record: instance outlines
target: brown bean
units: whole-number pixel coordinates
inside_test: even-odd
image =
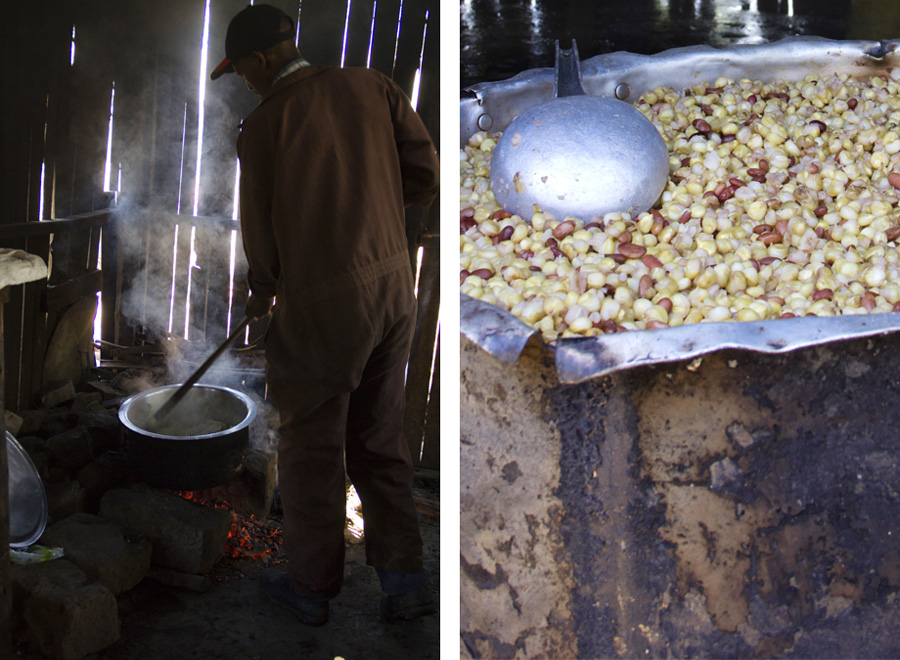
[[[603,256],[609,257],[619,264],[623,264],[627,261],[627,257],[623,254],[617,253],[608,253]]]
[[[752,177],[765,176],[765,171],[759,168],[748,168],[747,174]]]
[[[587,223],[584,228],[587,229],[595,228],[599,228],[601,231],[605,229],[604,223],[600,221],[592,221]]]
[[[717,194],[717,197],[720,202],[725,202],[733,196],[735,189],[733,186],[726,186],[721,192]]]
[[[824,300],[831,300],[833,296],[833,291],[829,288],[824,288],[822,289],[815,289],[812,295],[812,301]]]
[[[575,231],[575,224],[572,220],[567,220],[562,222],[552,229],[552,233],[557,239],[561,239],[569,235]]]
[[[491,237],[492,245],[497,246],[500,242],[499,235],[495,235]]]
[[[650,330],[655,329],[659,329],[668,328],[667,324],[657,320],[653,319],[646,322],[646,329]]]
[[[658,236],[664,227],[664,222],[660,219],[656,219],[653,223],[650,231],[654,236]]]
[[[818,238],[823,238],[825,233],[824,228],[819,226],[818,226],[814,229],[814,232]]]
[[[544,244],[545,247],[558,247],[558,243],[556,239],[554,237],[551,237],[547,238]]]
[[[783,234],[787,233],[788,229],[788,224],[787,220],[783,219],[779,219],[776,223],[775,228],[776,231],[783,235]]]
[[[508,225],[501,230],[498,236],[501,242],[504,241],[509,240],[512,236],[515,230],[515,229],[512,225]]]
[[[641,259],[642,263],[649,268],[661,268],[665,265],[658,258],[650,254],[645,254]]]
[[[698,118],[692,122],[693,127],[699,132],[705,134],[709,133],[712,129],[710,124],[706,120]]]
[[[766,256],[759,260],[759,262],[762,266],[766,266],[771,264],[779,260],[779,258],[774,256]]]
[[[893,172],[888,175],[888,182],[896,189],[900,189],[900,173]]]
[[[858,103],[858,99],[854,98],[850,98],[847,103],[849,108],[853,110],[857,107]]]
[[[653,279],[647,274],[645,274],[640,277],[638,288],[638,293],[639,297],[643,298],[647,298],[649,293],[652,288],[654,284]]]
[[[861,304],[868,312],[872,312],[876,305],[876,298],[874,294],[870,291],[866,291],[862,296],[861,300]]]
[[[722,142],[723,144],[728,143],[735,140],[736,136],[733,134],[729,134],[722,137]]]
[[[776,231],[768,231],[764,233],[759,235],[759,239],[764,245],[769,246],[773,244],[781,242],[783,238],[783,235]]]
[[[734,187],[735,189],[746,186],[746,183],[739,179],[735,177],[730,177],[729,182],[730,186]]]
[[[886,236],[887,240],[892,241],[896,240],[900,235],[900,226],[894,225],[896,226],[891,227],[886,230]]]
[[[709,105],[701,103],[699,106],[701,110],[704,114],[705,116],[709,116],[713,114],[713,110],[712,109]]]
[[[550,249],[554,256],[556,258],[564,256],[564,254],[558,247],[552,246],[551,245]]]
[[[763,170],[764,172],[768,172],[770,168],[770,166],[767,160],[765,159],[760,159],[758,163],[759,169]]]
[[[618,241],[621,243],[625,243],[630,244],[633,239],[632,234],[628,231],[624,231],[618,235]]]
[[[472,275],[479,277],[485,280],[490,279],[494,274],[490,269],[484,268],[480,268],[482,269],[477,269],[471,272],[471,276]]]
[[[460,233],[464,234],[470,229],[477,226],[477,222],[471,217],[467,217],[465,218],[461,218],[460,225]]]
[[[809,125],[815,126],[815,127],[819,128],[820,132],[823,132],[827,130],[827,127],[825,123],[819,120],[813,120],[809,122]]]
[[[758,234],[762,234],[768,232],[772,230],[771,226],[767,224],[760,224],[753,227],[753,233]]]
[[[808,171],[813,174],[818,173],[820,169],[817,163],[810,163],[808,167]]]
[[[529,260],[534,257],[534,252],[530,250],[524,250],[517,253],[517,257],[524,260]]]
[[[533,265],[529,267],[529,270],[534,272],[538,272],[542,271],[542,268],[541,267],[536,265]]]
[[[751,94],[747,99],[747,100],[751,106],[755,104],[756,103],[758,99],[756,95],[755,94]]]
[[[671,299],[667,297],[664,297],[659,300],[657,304],[659,304],[667,313],[671,312],[673,305]]]
[[[790,312],[785,312],[787,313],[782,313],[780,316],[781,319],[787,319],[794,318],[797,316],[796,315]]]
[[[471,218],[474,216],[475,210],[473,207],[466,207],[460,211],[460,219],[467,218]]]
[[[593,325],[598,328],[605,334],[611,334],[616,332],[617,326],[615,322],[611,320],[601,320]]]
[[[775,295],[768,295],[763,298],[770,302],[776,303],[780,305],[784,305],[784,300],[782,297]]]
[[[679,219],[679,223],[681,224],[685,224],[691,220],[691,211],[689,210],[685,210]]]
[[[471,275],[470,271],[464,269],[460,271],[460,284],[462,284],[465,280],[465,279]]]
[[[646,247],[637,245],[630,243],[620,243],[618,249],[620,253],[630,259],[636,259],[642,257],[646,252]]]
[[[514,214],[504,209],[500,209],[496,211],[491,215],[491,219],[500,220],[505,219],[510,217]]]
[[[826,205],[821,204],[816,207],[814,212],[815,216],[820,218],[826,214],[828,209]]]

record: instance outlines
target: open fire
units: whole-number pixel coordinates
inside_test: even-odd
[[[246,517],[236,512],[228,502],[220,498],[211,497],[200,491],[172,491],[177,495],[205,506],[229,510],[234,518],[223,552],[226,557],[237,559],[241,558],[258,559],[268,555],[279,556],[282,542],[282,534],[281,525],[273,519],[257,520],[254,516]]]

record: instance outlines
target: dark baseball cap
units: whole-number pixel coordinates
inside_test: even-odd
[[[255,51],[262,51],[278,43],[294,37],[294,21],[279,8],[269,5],[249,5],[232,19],[227,30],[225,42],[225,52],[226,56],[210,75],[211,80],[215,80],[225,73],[234,73],[233,63]],[[292,26],[288,31],[281,31],[281,23],[286,17]]]

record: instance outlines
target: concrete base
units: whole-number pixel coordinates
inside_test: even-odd
[[[480,658],[671,657],[900,657],[900,644],[894,630],[900,617],[900,444],[894,414],[900,383],[900,336],[842,342],[776,356],[725,350],[693,362],[641,368],[575,385],[560,385],[556,379],[551,350],[533,341],[515,365],[503,365],[463,338],[461,346],[461,632],[466,654]]]

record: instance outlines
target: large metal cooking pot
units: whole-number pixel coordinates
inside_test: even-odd
[[[153,486],[176,490],[202,490],[226,483],[241,471],[249,446],[249,427],[256,414],[256,404],[248,395],[230,388],[210,385],[194,385],[177,408],[157,424],[152,421],[153,414],[178,390],[179,383],[146,390],[127,399],[121,406],[118,413],[132,470],[140,479]]]
[[[845,74],[855,77],[892,74],[900,63],[900,41],[837,41],[816,37],[794,37],[763,45],[739,45],[718,49],[703,45],[673,49],[650,56],[619,52],[595,56],[581,62],[582,82],[586,93],[631,102],[658,86],[687,87],[719,77],[798,81],[811,74]],[[763,353],[779,353],[838,340],[877,335],[900,330],[900,312],[873,315],[784,319],[755,322],[704,323],[671,328],[620,333],[587,338],[560,338],[552,348],[560,381],[575,383],[639,365],[663,363],[701,356],[725,348],[740,348]],[[466,90],[460,101],[460,145],[465,145],[471,135],[480,130],[492,132],[504,131],[517,115],[552,98],[555,76],[553,67],[527,70],[505,81],[477,84]],[[460,299],[460,330],[465,337],[505,363],[514,363],[535,331],[507,311],[461,294]]]

